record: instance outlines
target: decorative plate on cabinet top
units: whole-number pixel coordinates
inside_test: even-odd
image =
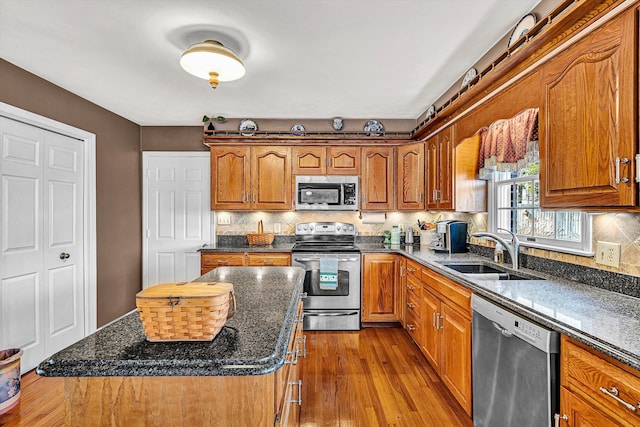
[[[434,116],[436,110],[435,105],[431,105],[428,109],[426,113],[426,118],[430,118]]]
[[[380,121],[376,120],[370,120],[365,123],[363,130],[369,133],[369,136],[381,136],[381,133],[384,132],[384,127],[382,123]]]
[[[291,134],[292,134],[296,136],[304,136],[306,131],[305,127],[301,124],[295,124],[290,128]]]
[[[469,69],[464,78],[462,82],[461,88],[463,88],[469,84],[477,75],[477,70],[474,68],[470,68],[472,69]]]
[[[240,122],[238,129],[244,137],[245,136],[253,136],[258,129],[258,125],[257,124],[254,120],[250,119],[245,119]]]
[[[523,16],[520,20],[516,25],[509,39],[508,47],[510,47],[518,40],[526,34],[536,23],[537,19],[535,14],[528,14]]]

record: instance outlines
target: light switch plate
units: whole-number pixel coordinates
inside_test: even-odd
[[[217,219],[217,224],[220,225],[230,225],[231,223],[231,219],[230,214],[218,214]]]
[[[621,248],[620,244],[614,243],[602,242],[598,241],[596,244],[596,263],[613,267],[619,267],[620,263],[620,256]]]

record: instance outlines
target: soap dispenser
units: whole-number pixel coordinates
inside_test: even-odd
[[[503,245],[500,243],[496,243],[495,249],[494,252],[494,262],[502,264],[503,262],[504,264],[504,254]]]

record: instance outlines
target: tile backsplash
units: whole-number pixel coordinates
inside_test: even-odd
[[[279,224],[280,232],[275,234],[293,235],[295,225],[300,222],[331,221],[347,222],[355,224],[360,236],[369,236],[382,235],[384,230],[389,230],[391,226],[399,224],[410,225],[417,231],[417,220],[432,222],[442,219],[452,219],[468,221],[470,233],[487,229],[487,217],[486,213],[474,214],[447,212],[418,212],[414,213],[398,212],[388,213],[384,223],[372,224],[363,223],[359,212],[216,212],[216,215],[229,215],[230,225],[216,225],[216,235],[242,235],[257,231],[257,222],[263,220],[265,232],[272,232]],[[603,241],[621,244],[621,260],[619,268],[597,265],[594,258],[532,248],[522,248],[527,255],[631,275],[640,276],[640,214],[632,213],[611,213],[593,215],[593,247],[595,251],[595,242]],[[477,244],[481,242],[476,239],[471,239]]]

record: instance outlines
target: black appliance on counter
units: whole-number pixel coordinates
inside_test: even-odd
[[[437,236],[432,243],[432,247],[436,252],[459,253],[463,253],[468,251],[467,244],[467,233],[468,225],[465,221],[450,220],[436,221],[436,234]]]
[[[292,265],[306,269],[304,291],[308,296],[303,300],[304,308],[304,330],[360,330],[361,287],[360,283],[361,261],[360,249],[355,245],[356,227],[352,224],[337,222],[314,222],[297,224],[295,230],[296,243],[292,249]],[[321,262],[327,264],[328,260],[336,267],[337,279],[334,286],[323,286],[320,271]]]

